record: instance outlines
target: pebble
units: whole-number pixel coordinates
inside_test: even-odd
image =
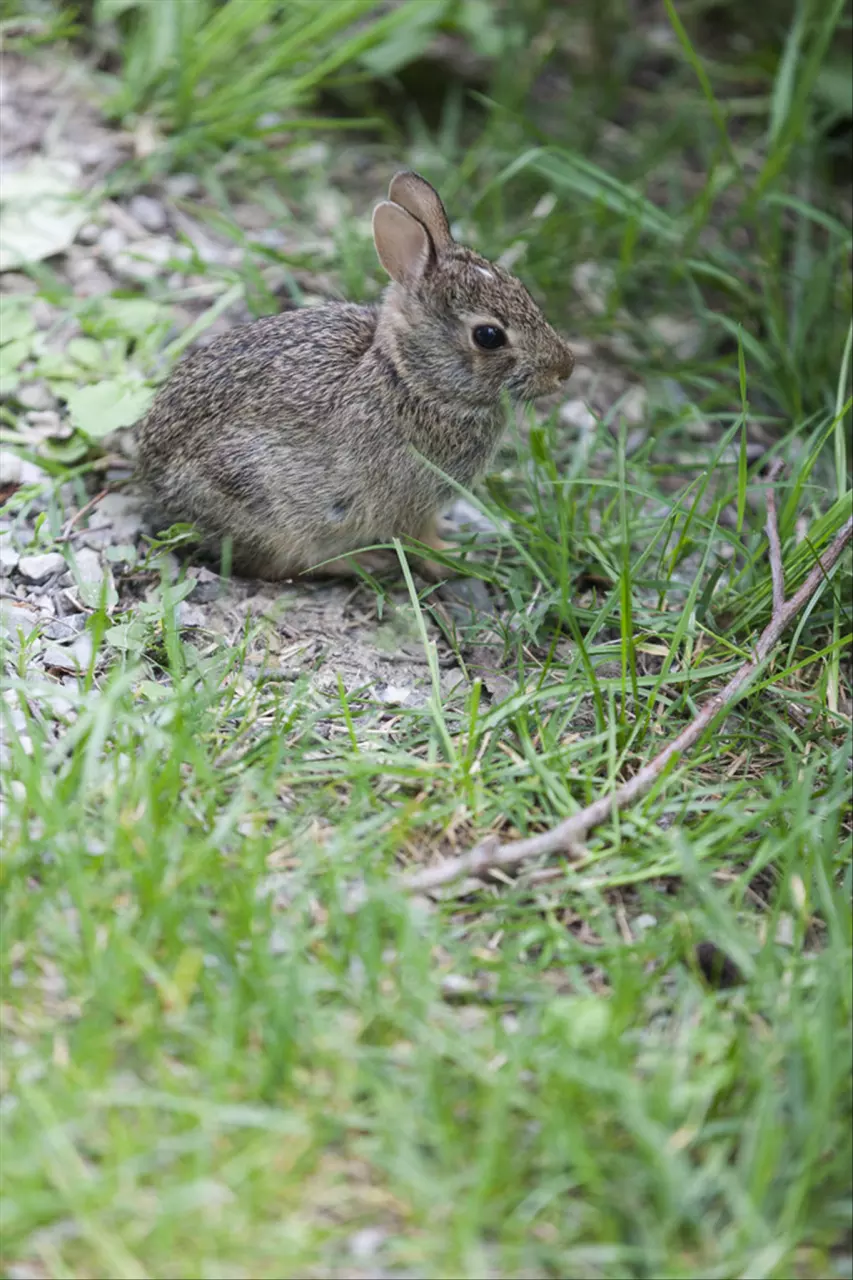
[[[637,425],[646,421],[648,410],[648,394],[643,386],[636,384],[628,389],[619,404],[619,409],[628,423],[632,425]]]
[[[21,605],[12,604],[4,600],[0,604],[0,631],[12,640],[17,640],[19,630],[26,639],[39,621],[38,613]]]
[[[54,410],[29,411],[26,417],[25,431],[29,441],[39,443],[51,438],[67,438],[73,433],[70,424],[63,426],[59,413]]]
[[[76,567],[76,575],[79,581],[88,582],[101,582],[104,575],[104,567],[96,552],[88,548],[78,550],[75,557]]]
[[[0,449],[0,482],[4,486],[10,486],[20,484],[21,480],[22,460],[18,455],[8,450]]]
[[[158,276],[166,263],[172,259],[187,261],[192,255],[192,251],[187,245],[174,242],[167,237],[158,238],[153,237],[136,243],[131,250],[125,250],[116,255],[112,263],[113,268],[122,275],[137,281],[150,281]]]
[[[108,608],[112,607],[118,599],[111,569],[98,553],[89,547],[80,547],[75,552],[74,579],[77,585],[80,604],[87,608],[97,608],[104,599]]]
[[[561,406],[558,416],[560,423],[566,426],[573,427],[581,431],[591,431],[596,425],[596,418],[590,410],[584,400],[576,398],[567,401]]]
[[[3,275],[3,288],[6,293],[25,294],[34,294],[38,288],[36,281],[28,276],[18,272],[5,272]]]
[[[54,618],[56,615],[56,610],[52,596],[29,593],[25,598],[27,604],[38,610],[41,618]]]
[[[288,155],[288,166],[291,171],[305,171],[311,168],[325,165],[328,161],[330,153],[330,148],[325,142],[319,141],[293,148]]]
[[[27,409],[39,411],[52,410],[56,408],[57,401],[47,386],[42,382],[34,382],[17,388],[16,399]]]
[[[450,533],[455,529],[470,529],[486,535],[493,534],[503,526],[503,522],[499,519],[493,519],[488,515],[463,498],[457,498],[451,505],[446,513]]]
[[[26,729],[28,722],[27,717],[18,705],[10,705],[9,718],[11,722],[11,726],[17,734]]]
[[[394,706],[395,705],[403,706],[408,704],[414,691],[410,688],[388,684],[376,690],[377,699],[386,705]]]
[[[314,214],[316,222],[323,231],[334,231],[344,220],[347,211],[345,201],[334,189],[324,189],[317,194],[314,201]]]
[[[241,259],[243,251],[214,241],[204,227],[181,211],[175,210],[175,225],[190,243],[199,260],[206,264],[220,263],[235,266]],[[172,248],[174,241],[166,240],[167,244]],[[183,248],[187,246],[177,246]]]
[[[145,229],[151,232],[160,232],[167,226],[167,215],[163,206],[158,200],[143,194],[138,194],[132,198],[129,204],[129,212]]]
[[[205,611],[199,606],[190,604],[186,601],[181,601],[177,611],[179,626],[186,628],[203,628],[208,625],[208,617]]]
[[[702,327],[697,321],[664,314],[652,317],[648,322],[648,326],[661,343],[671,349],[680,360],[690,360],[698,354],[702,343]]]
[[[42,662],[45,667],[61,671],[74,672],[79,668],[85,670],[91,663],[93,648],[92,636],[88,633],[83,633],[71,644],[66,646],[50,645],[46,648],[42,656]]]
[[[86,245],[92,245],[98,240],[101,233],[101,229],[96,222],[88,222],[82,226],[78,233],[76,238],[79,243]]]
[[[127,243],[127,239],[123,231],[116,227],[112,226],[105,229],[101,234],[98,242],[101,253],[109,258],[114,258],[124,250]]]
[[[7,576],[13,572],[17,566],[19,561],[19,554],[11,544],[4,542],[0,544],[0,576]]]
[[[64,643],[68,643],[81,633],[86,624],[86,618],[84,614],[70,614],[63,617],[55,619],[43,627],[43,634],[48,639]]]
[[[52,575],[65,570],[66,564],[64,557],[59,552],[49,552],[39,555],[25,556],[20,558],[18,566],[19,574],[29,581],[38,583],[43,581]]]
[[[256,237],[257,242],[265,247],[277,250],[281,250],[285,249],[288,243],[288,238],[280,228],[274,227],[261,230]]]
[[[138,498],[122,493],[111,493],[102,498],[89,518],[89,528],[96,529],[108,527],[112,532],[113,540],[119,542],[131,542],[143,525],[143,502]]]
[[[196,584],[190,592],[188,598],[194,602],[200,604],[208,603],[216,598],[222,590],[222,583],[219,576],[204,566],[200,566],[196,572]]]
[[[60,309],[54,306],[44,298],[38,297],[32,301],[30,312],[32,318],[39,329],[44,330],[50,328],[64,318]]]
[[[376,1226],[367,1226],[353,1233],[348,1240],[349,1250],[354,1260],[361,1263],[369,1263],[388,1238],[388,1231]]]
[[[108,273],[100,268],[97,261],[88,251],[73,245],[65,256],[65,270],[69,280],[73,284],[75,293],[83,297],[92,297],[111,294],[115,287],[115,282]]]
[[[76,158],[83,167],[89,169],[98,167],[104,161],[104,147],[100,142],[94,141],[80,145],[76,149]]]
[[[199,190],[199,181],[194,175],[187,173],[178,173],[168,176],[165,183],[168,193],[175,198],[185,198],[197,194]]]

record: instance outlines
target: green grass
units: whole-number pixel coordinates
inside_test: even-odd
[[[651,86],[647,32],[623,3],[508,6],[503,24],[471,4],[420,7],[176,4],[97,5],[87,48],[107,66],[110,110],[129,128],[150,116],[163,138],[141,175],[193,169],[205,195],[192,212],[246,249],[241,269],[189,264],[184,288],[157,283],[104,300],[75,300],[51,263],[31,269],[38,295],[75,313],[83,334],[60,354],[41,345],[26,299],[2,304],[3,440],[21,453],[16,371],[24,358],[67,402],[75,434],[37,457],[47,477],[12,494],[7,510],[23,523],[38,508],[34,549],[65,548],[63,522],[100,487],[91,395],[104,425],[116,425],[186,342],[169,320],[205,275],[218,292],[198,305],[200,330],[237,296],[258,313],[274,309],[270,266],[297,297],[307,274],[328,272],[347,297],[375,297],[382,279],[363,223],[344,221],[318,246],[313,203],[356,147],[385,179],[403,157],[433,178],[468,234],[489,254],[521,244],[517,266],[559,326],[591,345],[581,396],[603,394],[608,409],[584,437],[550,416],[510,441],[477,499],[508,527],[469,567],[502,587],[513,626],[505,634],[515,691],[493,700],[479,684],[442,687],[431,593],[363,586],[360,612],[427,644],[432,676],[424,706],[388,709],[365,686],[257,679],[255,667],[277,663],[276,624],[250,620],[231,642],[178,628],[176,585],[155,544],[146,560],[130,549],[118,599],[90,597],[88,627],[101,660],[65,686],[27,666],[28,641],[7,648],[3,702],[2,1268],[8,1276],[842,1277],[851,1267],[851,579],[849,555],[788,634],[755,688],[649,798],[596,832],[575,862],[428,905],[401,894],[396,873],[490,833],[533,833],[596,798],[653,756],[742,661],[771,608],[761,475],[747,442],[786,462],[778,503],[788,591],[795,589],[850,513],[850,198],[837,174],[839,113],[832,87],[851,21],[839,4],[759,5],[704,20],[702,4],[667,4],[674,34]],[[398,112],[395,85],[437,26],[497,58],[479,97],[456,86]],[[316,125],[297,130],[282,151],[262,145],[258,109],[313,122],[327,107],[362,133],[322,132],[331,160],[287,168]],[[240,227],[234,211],[249,189],[305,249],[273,250]],[[743,979],[730,989],[709,986],[694,961],[703,940],[724,949]],[[546,63],[571,80],[573,94],[549,105],[535,89]],[[591,310],[572,277],[583,262],[607,272]],[[41,35],[24,35],[33,56],[69,23],[43,4]],[[647,395],[639,424],[621,412],[630,379]],[[252,54],[259,10],[282,36]],[[132,165],[109,180],[116,196],[142,180]],[[351,202],[360,215],[382,191],[354,185]]]

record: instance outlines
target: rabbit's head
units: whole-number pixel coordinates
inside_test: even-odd
[[[445,209],[437,193],[423,178],[412,172],[401,172],[392,179],[388,199],[377,206],[372,219],[377,255],[394,282],[386,296],[379,328],[410,383],[437,399],[471,405],[497,403],[505,390],[513,399],[529,400],[557,389],[571,373],[575,361],[571,349],[549,324],[523,284],[509,272],[453,241]]]

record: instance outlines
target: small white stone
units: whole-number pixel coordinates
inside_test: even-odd
[[[99,247],[102,254],[109,258],[115,257],[123,251],[127,243],[126,237],[123,231],[117,227],[111,226],[103,231],[99,238]]]
[[[83,633],[69,646],[52,645],[48,646],[42,656],[42,662],[45,667],[71,673],[80,669],[86,671],[91,663],[93,647],[92,638],[89,633]]]
[[[652,317],[647,325],[662,344],[670,348],[680,360],[689,360],[695,357],[701,348],[702,336],[702,327],[697,321],[664,314]]]
[[[793,947],[795,940],[795,930],[793,917],[787,913],[782,913],[779,917],[777,924],[775,938],[777,944],[788,947]]]
[[[21,484],[22,466],[22,459],[14,452],[4,449],[0,449],[0,482],[4,487]]]
[[[177,173],[171,175],[166,179],[165,186],[170,195],[179,199],[184,199],[199,193],[199,181],[194,175],[187,173]]]
[[[55,410],[35,410],[28,413],[26,419],[26,434],[28,439],[35,442],[40,442],[50,438],[56,438],[62,435],[65,439],[73,433],[70,424],[66,427],[64,431],[59,413]]]
[[[648,396],[644,387],[638,384],[629,388],[621,400],[619,406],[620,411],[628,423],[632,425],[637,425],[646,421],[648,409]]]
[[[411,688],[400,687],[389,684],[378,690],[377,691],[377,696],[380,701],[387,705],[406,705],[409,701],[413,692]]]
[[[329,146],[324,142],[314,142],[293,148],[288,154],[288,169],[293,172],[307,170],[313,167],[325,166],[329,158]]]
[[[89,527],[93,529],[108,527],[112,530],[113,541],[124,542],[131,542],[142,527],[143,519],[143,503],[139,498],[121,493],[112,493],[104,496],[93,511],[89,519]]]
[[[39,583],[56,573],[63,571],[66,567],[65,559],[60,553],[50,552],[39,555],[24,556],[19,559],[18,570],[22,577],[32,582]]]
[[[186,601],[182,601],[179,605],[177,611],[179,625],[184,628],[204,628],[207,624],[207,615],[201,607],[191,604]]]
[[[375,1255],[387,1239],[387,1233],[384,1229],[374,1226],[368,1226],[357,1231],[350,1236],[348,1241],[350,1253],[354,1260],[363,1263],[369,1262]]]
[[[7,542],[0,542],[0,576],[7,576],[13,572],[17,566],[19,561],[19,554],[11,544]]]
[[[152,237],[139,242],[117,254],[113,260],[112,265],[115,270],[130,278],[140,280],[152,280],[159,274],[167,262],[171,260],[187,261],[192,255],[192,251],[188,245],[175,242],[167,237]]]
[[[30,410],[42,411],[54,409],[57,403],[55,398],[47,386],[41,382],[33,382],[19,388],[16,393],[16,397],[23,406]]]
[[[584,400],[577,398],[566,401],[560,408],[558,415],[559,420],[563,425],[572,427],[584,432],[594,429],[597,421]]]
[[[53,618],[44,625],[42,634],[48,639],[64,643],[72,641],[85,627],[86,619],[83,614],[73,613],[60,618]]]
[[[76,575],[79,581],[88,582],[101,582],[104,575],[104,568],[100,558],[94,550],[84,547],[77,551],[75,558]]]
[[[26,637],[31,633],[39,620],[38,613],[21,605],[12,604],[4,600],[0,605],[0,631],[10,639],[17,640],[19,631]]]
[[[145,229],[151,232],[160,232],[167,226],[167,216],[164,207],[158,200],[143,194],[138,194],[132,198],[129,204],[129,212]]]

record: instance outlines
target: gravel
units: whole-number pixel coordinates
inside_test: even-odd
[[[32,583],[40,583],[57,573],[63,572],[66,568],[65,558],[59,552],[48,552],[40,555],[30,555],[21,557],[18,564],[18,571],[23,578]]]
[[[132,216],[148,231],[156,233],[164,230],[168,223],[168,217],[162,202],[142,193],[133,197],[129,204],[129,210]]]

